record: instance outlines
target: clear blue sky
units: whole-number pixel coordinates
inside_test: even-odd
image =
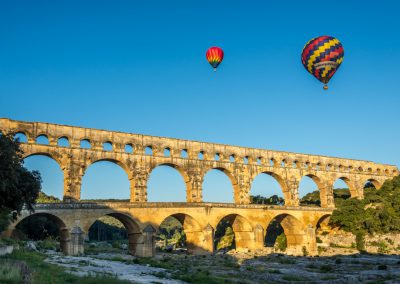
[[[255,147],[353,158],[400,165],[399,103],[400,31],[398,27],[399,1],[331,1],[324,4],[319,1],[3,1],[0,5],[0,116],[21,120],[49,122]],[[331,81],[329,92],[322,91],[322,85],[303,68],[300,61],[301,50],[308,40],[318,35],[333,35],[341,41],[345,50],[344,63]],[[83,197],[108,197],[112,186],[116,198],[129,196],[126,177],[119,167],[99,164],[89,168],[85,177]],[[184,199],[182,180],[173,170],[159,168],[152,176],[149,194],[152,200]],[[46,158],[33,158],[27,161],[27,167],[40,169],[43,174],[45,191],[59,196],[63,184]],[[211,172],[204,185],[210,197],[220,201],[226,200],[229,183],[222,174]],[[225,50],[225,59],[215,74],[204,58],[206,49],[215,44]],[[268,195],[274,190],[273,182],[266,177],[258,182],[253,192]],[[313,190],[313,186],[308,182],[305,191]]]

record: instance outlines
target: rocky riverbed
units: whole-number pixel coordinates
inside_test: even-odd
[[[265,256],[258,255],[250,251],[233,251],[223,254],[218,254],[210,256],[191,256],[183,254],[159,254],[153,259],[139,259],[129,255],[117,253],[103,253],[81,257],[62,256],[61,254],[48,252],[48,262],[66,267],[72,273],[80,275],[107,273],[134,283],[183,283],[187,282],[198,283],[292,283],[296,282],[317,283],[400,283],[400,255],[347,254],[333,256],[303,257],[288,256],[281,254],[272,254]]]

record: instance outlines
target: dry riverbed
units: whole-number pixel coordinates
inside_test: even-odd
[[[120,279],[129,280],[135,283],[221,283],[293,283],[297,282],[314,283],[400,283],[400,256],[394,255],[379,255],[357,254],[343,255],[324,257],[296,257],[277,254],[273,254],[266,256],[258,256],[248,252],[239,252],[231,251],[226,254],[220,254],[209,256],[191,256],[183,254],[159,254],[153,259],[140,259],[129,255],[116,253],[107,253],[78,257],[71,257],[53,253],[48,253],[47,262],[63,266],[72,273],[82,275],[104,273],[114,275]]]

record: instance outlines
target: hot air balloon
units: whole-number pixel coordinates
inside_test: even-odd
[[[222,49],[218,47],[211,47],[207,50],[206,54],[206,58],[207,60],[214,69],[215,72],[217,68],[222,61],[224,56],[224,53]]]
[[[320,81],[325,84],[323,89],[327,90],[328,86],[327,85],[329,81],[338,69],[343,60],[344,54],[344,50],[342,45],[339,40],[333,37],[329,36],[322,36],[311,39],[304,47],[301,56],[302,63],[306,70],[310,73],[316,78]]]

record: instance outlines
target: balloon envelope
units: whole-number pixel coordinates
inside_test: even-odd
[[[224,56],[224,53],[222,49],[218,47],[211,47],[207,50],[206,54],[206,58],[207,60],[214,69],[215,71],[216,69],[222,61]]]
[[[344,50],[342,45],[339,40],[333,37],[329,36],[322,36],[311,39],[304,47],[301,56],[302,63],[306,70],[313,75],[317,79],[326,85],[338,69],[343,60],[344,54]]]

